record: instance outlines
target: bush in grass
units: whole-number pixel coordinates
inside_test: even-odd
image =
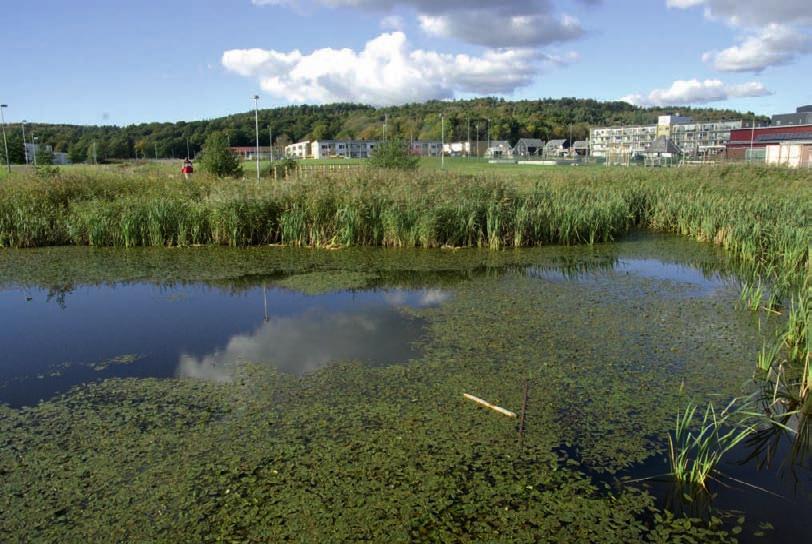
[[[409,151],[408,144],[401,140],[390,140],[379,144],[379,146],[373,153],[369,160],[369,165],[380,168],[404,170],[413,170],[417,168],[419,163],[419,157],[412,155]]]
[[[240,177],[243,173],[242,165],[239,158],[229,150],[227,139],[223,133],[217,132],[208,136],[203,147],[200,159],[200,163],[203,169],[218,177]]]
[[[297,167],[297,160],[291,157],[286,157],[282,159],[274,162],[270,167],[270,172],[273,176],[274,172],[276,176],[282,178],[295,171]]]

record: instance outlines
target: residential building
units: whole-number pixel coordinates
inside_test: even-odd
[[[589,154],[596,157],[605,157],[621,155],[631,157],[642,156],[657,137],[662,137],[673,141],[683,153],[691,155],[701,155],[711,153],[721,153],[731,138],[731,131],[742,128],[742,121],[719,121],[702,123],[694,122],[691,118],[678,115],[659,116],[657,125],[643,125],[612,127],[598,127],[590,129]]]
[[[439,157],[443,149],[443,144],[439,141],[433,141],[415,140],[410,143],[410,152],[414,155],[432,157]]]
[[[310,158],[311,142],[309,141],[302,141],[297,143],[296,143],[285,146],[285,156],[287,157],[301,159]]]
[[[469,142],[457,142],[447,143],[442,146],[443,152],[446,156],[454,156],[456,157],[469,155],[471,150],[471,146]]]
[[[519,157],[537,156],[541,154],[545,144],[543,140],[535,138],[520,138],[513,149],[513,155]]]
[[[547,142],[543,149],[543,155],[546,157],[563,157],[569,154],[569,150],[571,143],[568,139],[555,139]]]
[[[39,144],[29,143],[25,142],[24,145],[24,150],[25,156],[27,163],[33,163],[35,158],[37,154],[42,153],[53,154],[53,147],[48,144]]]
[[[285,155],[289,157],[303,159],[307,158],[318,159],[323,159],[336,157],[347,158],[368,158],[377,146],[379,142],[372,140],[319,140],[315,141],[304,141],[289,145],[285,147]]]
[[[777,126],[807,125],[812,124],[812,105],[807,105],[796,108],[796,113],[776,114],[771,117],[771,126]]]
[[[766,145],[765,162],[771,165],[780,165],[787,166],[791,168],[812,167],[812,139],[805,141],[795,141]]]
[[[244,160],[255,160],[257,155],[257,146],[233,146],[228,148],[230,151]],[[259,146],[259,158],[262,160],[270,159],[271,155],[271,146]]]
[[[572,146],[575,155],[580,156],[589,156],[589,144],[588,140],[581,140],[579,141],[575,141]]]
[[[497,158],[510,157],[512,154],[512,148],[508,141],[491,140],[490,146],[485,152],[485,156],[489,158]]]
[[[70,164],[70,159],[69,161],[68,153],[64,152],[52,152],[52,163],[55,165],[65,165]]]

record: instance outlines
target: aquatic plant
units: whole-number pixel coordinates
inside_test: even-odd
[[[677,414],[673,436],[669,434],[668,439],[671,474],[677,482],[697,487],[703,489],[707,489],[707,484],[725,454],[753,433],[757,427],[753,425],[744,425],[741,406],[737,406],[738,399],[733,399],[718,415],[712,403],[708,404],[697,427],[695,421],[697,406],[691,403]]]

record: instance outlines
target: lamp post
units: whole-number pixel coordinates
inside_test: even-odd
[[[486,119],[487,123],[487,148],[489,151],[491,146],[490,141],[490,119],[488,118]]]
[[[2,133],[6,159],[8,172],[11,173],[10,160],[5,131],[5,123],[4,119],[3,110],[8,106],[5,104],[0,104],[0,124],[2,127]]]
[[[444,153],[445,155],[444,146],[444,137],[445,133],[444,128],[444,114],[441,114],[441,169],[444,169]]]
[[[467,143],[466,158],[469,159],[470,157],[470,146],[471,142],[470,131],[470,117],[467,117]]]
[[[26,121],[22,119],[21,123],[22,133],[23,144],[24,158],[26,165],[28,165],[28,161],[27,144],[25,134],[25,125]]]
[[[257,181],[261,180],[260,179],[260,170],[259,147],[259,140],[258,117],[258,105],[259,95],[253,95],[252,98],[255,103],[255,119],[256,141],[256,169]]]

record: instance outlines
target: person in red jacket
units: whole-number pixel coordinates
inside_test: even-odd
[[[190,176],[193,172],[193,170],[192,161],[187,157],[184,162],[181,171],[184,175],[187,180],[191,177]]]

